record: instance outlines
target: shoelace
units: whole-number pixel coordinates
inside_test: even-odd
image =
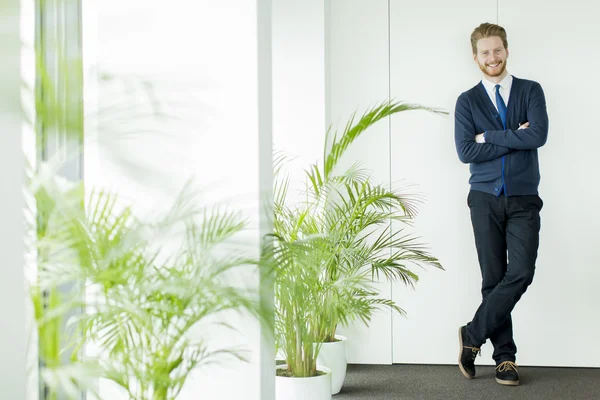
[[[508,361],[504,361],[506,362],[503,362],[496,367],[496,370],[498,370],[498,372],[503,372],[513,370],[517,371],[517,367],[518,367],[514,362]]]
[[[473,350],[471,355],[473,360],[475,359],[478,354],[481,356],[481,349],[476,347],[462,346],[465,348]]]

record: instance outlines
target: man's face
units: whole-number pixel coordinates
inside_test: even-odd
[[[495,78],[500,76],[505,72],[507,60],[509,54],[507,49],[505,49],[501,38],[496,36],[480,39],[477,43],[477,53],[474,57],[474,59],[483,73],[489,77]]]

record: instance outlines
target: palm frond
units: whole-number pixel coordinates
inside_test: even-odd
[[[338,136],[337,132],[335,133],[330,147],[326,150],[324,158],[324,175],[327,179],[332,173],[337,164],[350,145],[370,127],[379,121],[394,114],[404,111],[424,110],[440,114],[446,114],[446,112],[441,110],[422,106],[421,105],[398,102],[389,100],[371,108],[364,113],[358,120],[358,122],[354,123],[356,112],[351,116],[343,132]],[[328,143],[330,134],[328,134],[326,140]]]

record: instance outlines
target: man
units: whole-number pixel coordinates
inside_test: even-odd
[[[519,385],[516,361],[517,348],[513,339],[511,311],[533,280],[539,242],[540,214],[543,203],[537,192],[540,178],[537,149],[545,144],[548,132],[548,120],[544,92],[537,82],[514,77],[507,72],[508,47],[506,31],[498,25],[485,23],[475,29],[471,36],[473,57],[483,74],[483,79],[474,87],[460,95],[457,101],[455,115],[455,141],[459,159],[470,164],[470,191],[467,198],[482,277],[482,301],[471,322],[459,328],[459,368],[468,379],[475,376],[475,359],[485,341],[490,339],[494,347],[493,358],[496,364],[496,382],[506,385]]]

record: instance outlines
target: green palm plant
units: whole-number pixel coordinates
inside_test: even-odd
[[[255,257],[251,257],[239,238],[247,228],[247,221],[238,213],[218,208],[199,208],[190,192],[183,192],[168,215],[155,223],[143,223],[135,217],[132,208],[120,204],[117,196],[104,192],[95,192],[81,205],[82,184],[67,185],[64,191],[46,182],[35,190],[38,205],[45,206],[47,223],[37,242],[40,258],[37,284],[32,290],[35,302],[39,303],[39,292],[58,293],[53,289],[75,282],[79,283],[47,312],[38,307],[38,324],[40,335],[56,335],[57,323],[70,309],[85,306],[86,312],[71,321],[70,340],[67,346],[57,348],[58,341],[47,341],[54,346],[41,354],[46,357],[44,374],[55,397],[58,390],[67,391],[60,384],[60,372],[73,373],[74,366],[87,367],[91,374],[111,380],[123,388],[131,400],[170,400],[176,398],[192,371],[212,363],[247,359],[243,348],[218,348],[194,331],[216,325],[223,329],[235,329],[224,322],[228,313],[235,312],[252,315],[267,324],[270,313],[261,305],[256,288],[245,286],[235,280],[236,275],[246,273],[260,265]],[[67,370],[57,355],[66,352],[72,354],[72,364]],[[94,346],[96,355],[82,353],[83,348]]]
[[[316,306],[321,290],[321,282],[319,272],[319,238],[291,239],[289,241],[275,234],[273,242],[274,247],[275,281],[275,307],[276,311],[275,324],[277,346],[283,350],[287,363],[287,370],[277,370],[283,376],[306,377],[318,375],[316,360],[320,349],[314,327],[318,326],[320,318],[319,314],[320,310]]]
[[[443,111],[415,105],[388,101],[369,109],[357,121],[353,115],[341,133],[327,132],[322,165],[314,164],[306,171],[305,201],[293,205],[288,200],[290,181],[282,172],[283,157],[277,158],[274,203],[274,250],[276,270],[276,327],[278,343],[286,359],[288,376],[315,376],[319,343],[334,341],[337,326],[358,319],[367,324],[378,307],[389,307],[403,314],[402,309],[389,299],[381,298],[372,281],[380,275],[412,285],[418,280],[418,275],[410,268],[416,266],[442,268],[437,259],[429,254],[427,249],[416,236],[399,229],[392,232],[391,221],[408,224],[414,219],[421,199],[413,194],[372,182],[368,172],[354,165],[341,173],[337,172],[339,162],[353,142],[377,122],[403,111],[422,110],[439,113]]]

